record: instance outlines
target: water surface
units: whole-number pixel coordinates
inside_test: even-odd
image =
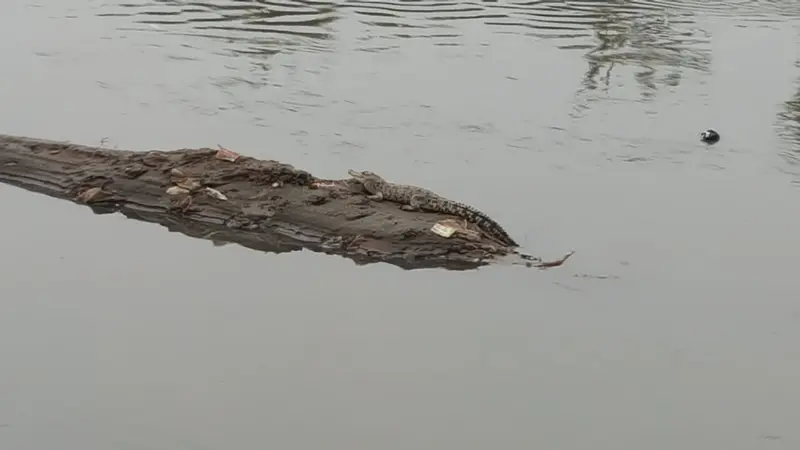
[[[90,209],[0,185],[4,224],[0,239],[0,349],[4,366],[0,395],[0,446],[15,449],[309,449],[443,449],[798,448],[800,282],[797,278],[800,84],[800,7],[792,1],[341,2],[171,1],[65,2],[10,2],[0,7],[0,24],[7,37],[0,44],[0,119],[5,133],[137,149],[224,145],[253,156],[282,160],[321,176],[342,177],[348,168],[373,170],[393,180],[423,185],[487,211],[531,252],[552,258],[574,247],[576,253],[564,268],[542,272],[518,267],[492,267],[465,273],[429,270],[405,271],[383,264],[360,267],[345,259],[306,252],[272,255],[191,239],[154,225],[90,213]],[[699,142],[697,133],[711,126],[723,135],[714,147]]]

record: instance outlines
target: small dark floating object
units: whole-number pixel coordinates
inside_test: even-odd
[[[709,129],[700,133],[701,139],[704,143],[713,144],[720,140],[720,136],[714,129]]]

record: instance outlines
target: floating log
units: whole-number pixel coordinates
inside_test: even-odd
[[[99,214],[119,212],[130,218],[160,224],[175,232],[220,243],[236,243],[255,250],[278,253],[304,249],[346,257],[359,264],[385,262],[407,269],[423,268],[472,269],[497,261],[548,267],[553,265],[495,243],[485,237],[467,231],[445,238],[431,231],[433,225],[454,218],[439,214],[403,211],[395,203],[370,201],[352,180],[320,179],[307,172],[277,161],[256,159],[223,149],[212,148],[142,151],[118,150],[16,136],[0,135],[0,181],[32,191],[86,205]]]

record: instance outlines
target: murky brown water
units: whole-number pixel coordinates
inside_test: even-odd
[[[343,176],[349,167],[370,169],[400,181],[424,185],[478,206],[498,219],[530,252],[553,257],[573,247],[577,253],[563,269],[541,272],[515,267],[492,267],[473,272],[405,271],[386,265],[359,267],[341,258],[308,253],[272,255],[192,239],[117,216],[96,216],[86,208],[0,185],[3,223],[0,239],[0,448],[19,450],[87,449],[615,449],[800,449],[800,351],[800,284],[797,261],[800,250],[800,7],[795,1],[641,1],[476,2],[144,1],[112,2],[65,0],[58,2],[7,2],[0,7],[1,132],[94,144],[104,138],[124,149],[225,145],[253,156],[278,159],[324,176]],[[721,131],[722,142],[708,148],[696,134],[709,126]]]

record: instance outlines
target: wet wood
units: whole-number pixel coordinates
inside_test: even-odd
[[[521,254],[470,233],[457,234],[447,239],[429,231],[435,223],[452,217],[436,214],[403,211],[394,203],[369,201],[357,186],[345,179],[322,179],[288,164],[270,160],[261,160],[214,148],[141,151],[116,150],[24,137],[0,135],[0,181],[5,183],[88,206],[98,214],[118,212],[130,218],[161,224],[171,230],[198,238],[234,243],[256,250],[277,253],[306,249],[350,258],[358,264],[384,262],[408,269],[438,267],[452,269],[471,269],[500,260],[531,265],[540,263],[539,259]]]

